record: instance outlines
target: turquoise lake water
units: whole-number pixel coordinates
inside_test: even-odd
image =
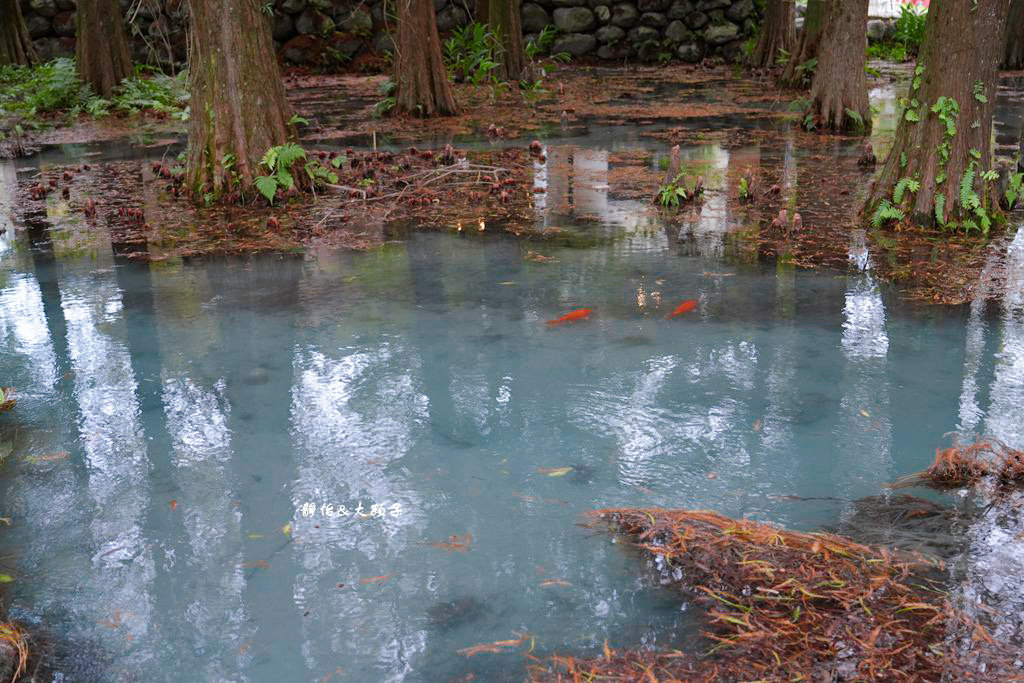
[[[585,512],[610,505],[707,508],[805,530],[832,529],[957,556],[952,590],[970,604],[984,602],[1000,612],[999,637],[1019,637],[1024,619],[1024,505],[988,507],[962,492],[942,495],[912,491],[952,510],[952,526],[919,540],[884,512],[902,501],[884,485],[927,465],[952,432],[985,434],[1024,448],[1024,236],[1010,234],[1009,257],[992,299],[954,307],[917,305],[876,280],[863,233],[851,233],[848,270],[807,271],[743,256],[729,232],[740,222],[712,190],[697,218],[678,232],[607,192],[608,150],[577,141],[548,148],[549,158],[577,171],[575,182],[539,175],[549,191],[537,198],[548,225],[573,223],[559,205],[570,192],[575,213],[599,217],[579,229],[615,239],[583,250],[540,245],[499,236],[394,232],[385,246],[363,254],[313,248],[306,255],[145,264],[118,258],[108,242],[90,253],[72,253],[43,226],[10,223],[11,191],[0,197],[0,382],[17,388],[17,407],[0,418],[0,514],[12,521],[0,534],[0,571],[14,577],[7,594],[11,616],[47,637],[46,681],[522,681],[529,644],[535,655],[597,653],[606,638],[612,646],[696,647],[699,614],[639,555],[586,523]],[[705,146],[684,150],[725,174],[733,157],[761,152]],[[523,638],[509,653],[463,656],[459,651],[481,643]],[[589,320],[552,327],[545,322],[583,307],[594,309]],[[792,147],[775,145],[763,158],[788,166],[797,163]],[[699,301],[697,310],[669,320],[666,314],[687,298]],[[855,139],[835,153],[856,155]],[[624,149],[647,144],[626,135]],[[3,165],[8,187],[16,168]]]
[[[592,650],[603,642],[670,646],[693,634],[692,611],[606,535],[577,525],[591,508],[628,505],[707,508],[807,529],[839,525],[860,497],[879,495],[884,484],[926,465],[951,429],[982,431],[1019,446],[1024,442],[1024,299],[949,309],[908,305],[865,270],[844,275],[724,262],[662,248],[652,239],[589,250],[552,250],[557,262],[527,262],[524,244],[504,238],[461,239],[447,234],[413,234],[376,252],[259,258],[185,266],[60,261],[6,239],[0,303],[3,378],[18,389],[18,408],[0,422],[7,459],[2,512],[16,521],[2,539],[15,553],[12,608],[17,617],[43,625],[74,645],[60,666],[70,680],[173,680],[184,666],[199,680],[451,680],[472,672],[481,680],[522,680],[522,654],[459,657],[458,649],[529,633],[538,652]],[[595,310],[588,321],[553,328],[544,322],[584,305]],[[687,297],[700,300],[699,310],[667,321],[666,312]],[[386,505],[382,516],[356,517],[357,505]],[[455,535],[466,550],[435,547]],[[794,501],[789,496],[834,498],[827,501]]]

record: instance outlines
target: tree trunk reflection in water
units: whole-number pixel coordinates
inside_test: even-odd
[[[212,353],[224,382],[224,395],[229,411],[228,419],[234,476],[237,486],[239,524],[243,532],[259,533],[259,538],[244,541],[244,565],[236,570],[245,578],[244,603],[254,631],[249,647],[260,654],[260,664],[251,670],[255,677],[267,680],[290,680],[297,674],[293,669],[295,639],[304,632],[302,617],[305,606],[293,589],[297,569],[291,546],[291,522],[296,518],[298,501],[292,488],[297,476],[290,426],[291,399],[294,382],[293,362],[298,288],[302,272],[301,261],[288,257],[252,257],[208,266],[209,289],[217,293],[220,348]],[[268,325],[273,325],[274,334],[268,334]]]

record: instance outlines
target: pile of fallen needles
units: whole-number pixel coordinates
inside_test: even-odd
[[[893,484],[891,488],[902,488],[918,485],[923,485],[935,488],[959,488],[974,485],[984,478],[991,477],[1003,486],[1024,483],[1024,452],[1009,447],[996,439],[988,438],[966,445],[955,443],[947,449],[937,449],[933,464],[923,471],[907,475]]]
[[[706,611],[705,637],[710,641],[709,651],[700,656],[678,652],[605,651],[603,656],[584,660],[564,656],[533,660],[530,673],[533,681],[619,680],[642,681],[681,680],[927,680],[1011,680],[1022,673],[1014,668],[1014,654],[1003,651],[978,624],[971,623],[951,606],[938,581],[940,563],[927,557],[868,547],[834,534],[785,531],[765,523],[732,519],[712,512],[678,510],[604,509],[591,514],[635,540],[637,546],[654,554],[660,570],[682,577],[681,584]]]
[[[0,660],[10,677],[9,681],[17,681],[25,670],[29,655],[26,633],[13,624],[5,622],[0,622]]]

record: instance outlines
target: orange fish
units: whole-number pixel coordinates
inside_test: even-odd
[[[586,319],[591,315],[593,309],[587,308],[583,308],[574,310],[556,319],[547,321],[547,325],[554,325]]]
[[[688,299],[679,304],[672,312],[665,316],[666,319],[672,318],[685,313],[695,310],[698,306],[699,302],[693,299]]]

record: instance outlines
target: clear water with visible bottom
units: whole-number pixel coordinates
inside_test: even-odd
[[[744,165],[781,164],[787,196],[815,178],[796,175],[802,159],[795,134],[768,137],[760,146],[726,149],[714,144],[685,148],[682,155],[707,163],[712,190],[696,217],[677,231],[609,192],[614,150],[657,152],[634,130],[619,127],[549,144],[536,201],[548,226],[598,216],[578,228],[614,240],[586,249],[558,248],[491,235],[409,234],[368,254],[314,250],[304,256],[143,265],[115,258],[108,244],[84,254],[45,226],[63,220],[59,202],[33,227],[9,224],[14,167],[0,167],[0,385],[17,387],[17,408],[0,417],[0,515],[12,520],[0,533],[0,571],[9,575],[10,614],[43,637],[46,681],[522,681],[525,653],[595,654],[602,645],[695,648],[700,615],[636,552],[586,524],[586,512],[611,505],[704,508],[807,530],[824,528],[958,557],[953,590],[967,604],[986,603],[999,615],[998,638],[1024,634],[1024,506],[996,505],[960,493],[886,492],[885,484],[927,465],[950,431],[987,434],[1024,448],[1024,235],[1013,237],[995,301],[950,308],[912,304],[874,278],[862,233],[851,236],[849,273],[762,264],[729,236],[746,218],[731,215],[721,192]],[[949,511],[933,529],[907,528],[905,493],[925,496]],[[496,654],[460,654],[474,645],[523,638],[521,645]],[[83,153],[129,158],[163,152],[106,145]],[[594,311],[589,320],[552,327],[545,322],[584,306]],[[36,157],[39,165],[77,160],[84,150],[70,148]],[[700,301],[696,310],[668,320],[666,314],[686,298]],[[837,141],[834,153],[856,158],[860,142]],[[1000,104],[998,125],[1015,110]]]
[[[0,538],[13,566],[12,613],[55,636],[51,665],[63,680],[376,681],[522,680],[529,638],[536,653],[591,653],[603,643],[670,647],[693,642],[694,612],[630,550],[579,524],[588,510],[609,506],[663,506],[710,509],[806,529],[840,525],[860,497],[881,495],[884,484],[925,465],[951,429],[983,431],[1024,446],[1024,300],[951,309],[908,305],[864,270],[816,273],[679,254],[651,240],[621,241],[603,248],[548,250],[558,260],[540,263],[523,258],[529,245],[500,237],[460,239],[450,234],[413,234],[376,252],[274,257],[173,266],[51,259],[6,238],[0,293],[0,373],[18,392],[17,409],[0,419],[0,441],[8,454],[0,497],[13,524]],[[459,649],[529,634],[523,646],[506,654],[459,655]],[[595,310],[589,320],[554,327],[545,322],[582,306]],[[664,319],[679,300],[699,299],[695,312]]]

